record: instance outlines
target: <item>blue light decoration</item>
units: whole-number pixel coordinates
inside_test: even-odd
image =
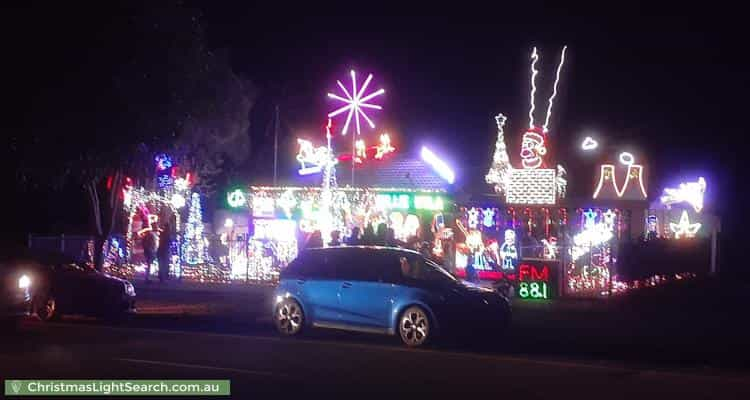
[[[584,218],[584,229],[593,229],[596,223],[596,221],[597,213],[591,209],[590,208],[582,213]]]
[[[172,171],[173,163],[171,159],[168,155],[164,153],[156,154],[155,160],[156,164],[157,176],[157,184],[160,189],[164,189],[173,185],[174,185],[174,179],[172,176]]]
[[[158,171],[164,171],[170,169],[173,165],[172,160],[167,154],[163,153],[160,153],[155,156],[156,167]]]
[[[157,176],[157,183],[159,188],[162,189],[173,185],[174,184],[174,180],[170,174],[161,174]]]

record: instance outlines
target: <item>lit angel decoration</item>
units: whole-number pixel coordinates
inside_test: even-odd
[[[366,113],[364,109],[382,110],[382,106],[368,102],[373,99],[384,94],[385,90],[382,88],[368,94],[364,94],[373,77],[370,73],[362,85],[358,90],[357,85],[356,72],[353,70],[350,71],[352,85],[349,91],[340,80],[336,80],[338,85],[345,97],[340,96],[332,93],[327,94],[328,97],[345,103],[345,105],[329,113],[327,117],[332,118],[347,111],[347,117],[341,132],[342,135],[346,135],[353,116],[355,121],[355,127],[357,135],[361,135],[361,127],[360,116],[368,124],[371,129],[375,129],[375,124]]]

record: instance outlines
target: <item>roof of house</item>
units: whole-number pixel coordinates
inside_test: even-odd
[[[368,160],[362,165],[356,166],[353,187],[418,189],[429,190],[446,190],[451,186],[435,172],[432,168],[421,159],[403,156],[394,156],[383,160]],[[351,168],[349,163],[342,163],[337,166],[337,182],[340,187],[351,185]],[[301,186],[320,186],[322,174],[294,177],[293,184]]]

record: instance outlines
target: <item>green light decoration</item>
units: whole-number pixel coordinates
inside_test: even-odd
[[[406,210],[410,209],[419,210],[442,211],[444,208],[444,202],[442,196],[432,195],[416,195],[409,193],[380,193],[375,196],[375,201],[378,206],[383,209],[393,209]]]
[[[525,299],[549,299],[549,290],[546,282],[519,282],[518,294],[520,298]]]
[[[228,203],[230,207],[237,208],[243,207],[247,205],[247,201],[245,195],[241,189],[236,189],[228,193],[227,198]]]

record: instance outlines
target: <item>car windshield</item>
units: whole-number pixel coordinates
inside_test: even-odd
[[[402,273],[403,275],[414,279],[432,281],[457,282],[456,278],[454,277],[440,266],[429,260],[418,258],[413,258],[401,257],[400,260]]]
[[[425,260],[427,266],[432,268],[435,272],[433,273],[442,275],[445,279],[456,282],[458,281],[457,279],[441,266],[437,264],[430,260]]]

